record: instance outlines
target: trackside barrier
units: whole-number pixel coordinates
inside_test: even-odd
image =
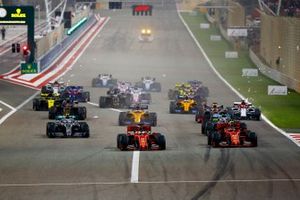
[[[90,16],[87,22],[86,22],[72,34],[64,38],[61,43],[58,44],[51,48],[45,55],[40,58],[39,58],[38,62],[40,67],[40,72],[41,72],[49,67],[52,63],[62,52],[68,48],[73,41],[75,41],[82,32],[86,31],[86,28],[97,20],[95,18],[93,15],[91,18]]]

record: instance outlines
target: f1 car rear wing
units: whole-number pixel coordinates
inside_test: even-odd
[[[127,126],[127,132],[131,132],[142,131],[151,131],[151,126],[149,125],[138,124],[136,125],[131,125]]]
[[[234,102],[234,106],[238,106],[241,105],[241,102]],[[249,106],[253,106],[251,105],[253,104],[247,101],[244,102]]]
[[[131,109],[144,110],[148,109],[148,105],[142,104],[132,104],[132,106],[131,104],[129,108]]]

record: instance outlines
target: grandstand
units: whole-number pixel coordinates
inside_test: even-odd
[[[281,16],[296,17],[300,17],[300,0],[259,0],[260,6],[261,9],[270,13],[275,16]]]

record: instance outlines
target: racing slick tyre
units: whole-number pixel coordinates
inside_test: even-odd
[[[117,137],[117,148],[120,149],[120,141],[119,143],[120,139],[120,138],[122,134],[118,134]]]
[[[203,118],[205,119],[203,119],[205,122],[209,120],[211,116],[211,113],[207,111],[204,113],[204,117]]]
[[[255,117],[255,120],[259,121],[260,120],[261,112],[257,107],[255,110],[255,115],[254,113]]]
[[[205,130],[204,134],[207,135],[212,132],[216,130],[215,128],[215,124],[211,122],[208,122],[207,121]]]
[[[117,139],[117,147],[122,151],[123,151],[127,150],[128,142],[128,136],[125,134],[118,134]]]
[[[164,135],[163,135],[160,133],[156,133],[154,136],[157,144],[160,148],[160,150],[165,150],[166,148],[166,141]]]
[[[161,84],[157,82],[155,84],[154,82],[152,88],[157,92],[161,92]]]
[[[247,127],[246,123],[242,122],[241,121],[240,126],[241,134],[245,134],[246,136],[247,131]]]
[[[153,125],[154,127],[157,126],[157,114],[155,113],[150,113],[149,115],[149,119],[152,127]]]
[[[212,145],[212,133],[209,133],[207,136],[207,143],[208,145]]]
[[[40,106],[39,99],[35,99],[37,98],[33,99],[33,110],[38,111],[40,110]]]
[[[55,123],[53,122],[49,122],[47,123],[46,134],[48,138],[54,138],[55,136]]]
[[[221,142],[221,135],[217,132],[212,132],[211,135],[211,145],[214,147],[218,147],[220,142]]]
[[[106,98],[107,99],[105,96],[100,96],[99,101],[99,107],[102,108],[107,108]]]
[[[169,107],[169,112],[171,113],[175,113],[175,110],[176,106],[174,101],[171,101]]]
[[[166,148],[166,141],[164,135],[160,135],[158,138],[158,144],[161,150],[165,150]]]
[[[257,147],[257,137],[255,132],[249,132],[248,135],[248,137],[253,147]]]
[[[90,92],[85,92],[83,93],[85,102],[89,102],[90,100]]]
[[[202,122],[201,129],[201,133],[204,135],[208,135],[208,133],[210,133],[213,129],[214,128],[212,123],[209,121],[205,121],[207,122]]]
[[[195,115],[195,122],[199,123],[203,123],[203,117],[202,119],[203,113],[203,109],[198,109],[198,110]]]
[[[121,112],[119,115],[119,126],[124,126],[125,125],[124,121],[126,118],[127,113],[125,112]]]
[[[81,122],[80,124],[80,128],[82,133],[82,137],[85,138],[89,138],[90,136],[89,127],[87,123],[85,122]]]
[[[97,87],[98,79],[99,78],[93,78],[92,81],[92,87]]]
[[[208,122],[203,121],[201,125],[201,132],[203,135],[206,134],[206,123]]]
[[[82,120],[86,119],[87,115],[86,107],[78,107],[78,112],[77,110],[78,114],[77,112],[78,118],[78,120]]]

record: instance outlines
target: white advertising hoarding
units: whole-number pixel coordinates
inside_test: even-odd
[[[209,29],[210,28],[210,24],[206,23],[200,23],[200,28],[203,29]]]
[[[287,95],[287,90],[288,92],[287,86],[283,86],[269,85],[268,88],[268,95]]]
[[[225,54],[225,58],[238,58],[238,52],[234,51],[226,51]]]
[[[258,75],[258,69],[248,68],[243,68],[242,71],[242,76],[253,77],[257,77]]]
[[[237,29],[232,28],[228,28],[230,29],[227,29],[227,35],[230,37],[247,37],[248,33],[247,29],[241,29],[235,28]]]
[[[221,36],[219,35],[210,35],[210,40],[213,41],[220,41],[221,40]]]

